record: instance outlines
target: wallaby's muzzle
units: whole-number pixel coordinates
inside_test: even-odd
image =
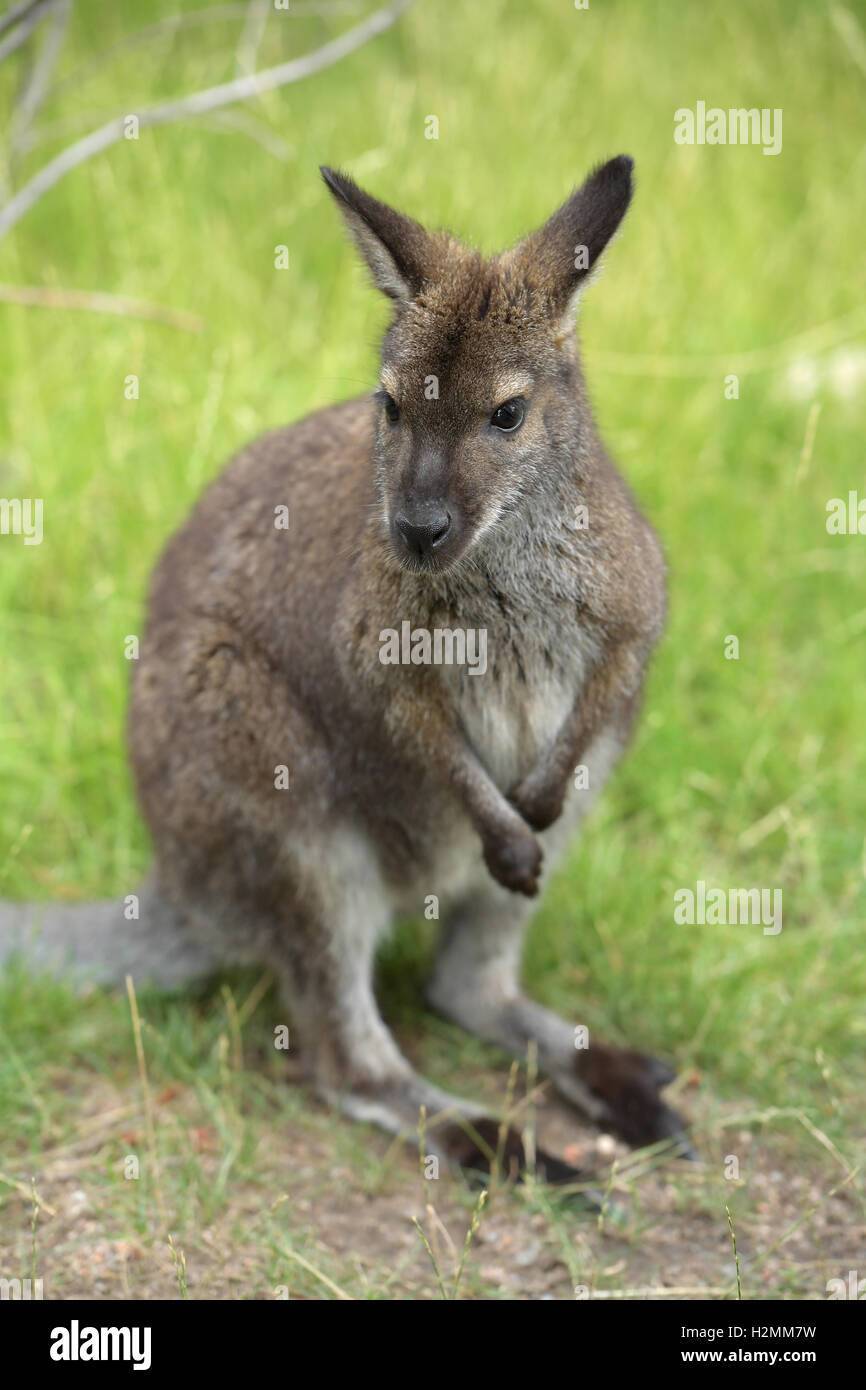
[[[424,563],[430,559],[434,552],[443,547],[452,529],[452,514],[443,504],[434,502],[428,502],[397,511],[392,526],[399,549],[414,561]]]

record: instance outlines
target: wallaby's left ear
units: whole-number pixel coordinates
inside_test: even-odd
[[[517,248],[516,259],[545,289],[554,315],[561,318],[574,308],[584,281],[620,224],[631,200],[633,189],[633,159],[626,155],[620,155],[597,168],[545,224]]]
[[[356,185],[348,176],[322,166],[320,172],[336,200],[349,230],[379,289],[395,301],[407,302],[414,298],[429,275],[435,259],[434,238],[418,223],[374,198]]]

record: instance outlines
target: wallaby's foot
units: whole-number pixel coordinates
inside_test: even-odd
[[[559,1093],[586,1113],[587,1090],[593,1100],[593,1119],[600,1126],[609,1130],[633,1147],[640,1147],[668,1139],[678,1139],[681,1152],[694,1157],[694,1149],[685,1136],[686,1124],[680,1115],[662,1100],[661,1091],[675,1079],[675,1072],[663,1061],[648,1055],[593,1041],[588,1048],[574,1051],[571,1068],[554,1070],[552,1078]]]
[[[530,1044],[536,1046],[538,1070],[549,1078],[560,1095],[596,1125],[617,1135],[633,1147],[678,1138],[681,1152],[694,1152],[685,1137],[686,1124],[663,1100],[660,1092],[675,1079],[671,1069],[656,1059],[590,1038],[588,1047],[579,1047],[575,1026],[521,993],[518,982],[521,939],[531,908],[490,885],[489,889],[466,899],[446,921],[426,995],[432,1007],[473,1034],[498,1045],[519,1058],[525,1058]]]
[[[537,896],[543,856],[542,850],[532,831],[519,817],[515,816],[509,826],[484,846],[484,860],[493,878],[505,888],[529,897]]]
[[[434,1156],[462,1170],[470,1177],[488,1178],[495,1173],[500,1180],[520,1182],[532,1171],[540,1181],[552,1184],[586,1183],[592,1175],[539,1148],[533,1156],[528,1154],[523,1138],[515,1128],[478,1109],[477,1104],[441,1091],[420,1077],[413,1075],[380,1085],[359,1087],[349,1093],[327,1095],[343,1112],[354,1119],[373,1123],[388,1132],[402,1136],[412,1147],[417,1146],[423,1111],[424,1157]]]
[[[591,1039],[587,1048],[576,1048],[573,1028],[564,1020],[521,995],[504,1006],[497,1019],[498,1038],[514,1052],[524,1053],[530,1040],[537,1043],[539,1068],[550,1078],[558,1093],[596,1126],[619,1137],[632,1147],[640,1147],[666,1140],[677,1140],[679,1152],[693,1158],[696,1153],[686,1137],[687,1125],[680,1115],[663,1101],[661,1091],[675,1079],[675,1072],[665,1063],[653,1057]]]
[[[674,1080],[674,1072],[660,1060],[591,1039],[587,1048],[576,1048],[574,1026],[516,991],[516,916],[509,917],[490,899],[457,914],[445,935],[426,995],[433,1008],[476,1035],[503,1047],[514,1056],[525,1058],[529,1044],[536,1044],[539,1071],[549,1077],[559,1094],[589,1120],[635,1147],[677,1138],[680,1152],[693,1158],[695,1152],[685,1136],[686,1123],[662,1098],[661,1091]]]
[[[452,1121],[445,1136],[449,1160],[470,1175],[488,1178],[495,1172],[500,1180],[520,1182],[531,1172],[542,1182],[554,1185],[586,1183],[592,1175],[541,1149],[536,1149],[533,1157],[528,1153],[522,1135],[514,1128],[486,1115],[473,1118],[463,1125]]]

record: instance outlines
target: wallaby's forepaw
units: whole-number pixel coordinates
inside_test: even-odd
[[[561,814],[564,802],[564,792],[560,789],[553,789],[547,785],[534,785],[531,775],[511,791],[508,799],[528,825],[535,831],[543,831],[553,824]]]
[[[532,1168],[522,1137],[518,1131],[508,1125],[503,1135],[499,1122],[490,1116],[479,1116],[460,1124],[451,1122],[437,1130],[437,1141],[443,1144],[450,1160],[470,1175],[487,1179],[495,1171],[501,1180],[521,1183],[531,1170],[540,1181],[557,1185],[585,1183],[591,1178],[588,1173],[542,1150],[536,1150]]]
[[[560,1092],[581,1107],[580,1088],[587,1088],[593,1100],[602,1104],[593,1116],[597,1124],[608,1129],[633,1147],[641,1147],[667,1139],[678,1140],[680,1154],[690,1158],[696,1157],[695,1150],[686,1136],[686,1124],[679,1114],[662,1100],[660,1092],[675,1079],[675,1072],[665,1063],[651,1056],[601,1043],[591,1043],[587,1049],[576,1052],[573,1076],[578,1085],[571,1090],[568,1078],[563,1077],[556,1083]]]
[[[495,880],[508,889],[532,897],[538,893],[543,854],[540,846],[529,828],[515,819],[515,827],[505,834],[490,842],[484,846],[484,859],[488,869]]]

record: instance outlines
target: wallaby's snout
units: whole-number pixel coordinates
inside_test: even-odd
[[[394,302],[395,312],[384,339],[377,415],[375,462],[384,523],[395,559],[409,569],[439,571],[447,569],[496,527],[501,518],[526,506],[561,451],[561,440],[579,440],[582,426],[576,385],[577,363],[572,330],[575,306],[584,280],[621,221],[632,195],[632,159],[621,155],[596,170],[547,223],[512,250],[488,260],[444,233],[433,233],[359,189],[349,178],[324,168],[323,173],[377,286]]]
[[[410,502],[411,516],[404,511],[398,511],[394,519],[395,529],[401,538],[409,556],[423,563],[445,542],[451,529],[452,515],[443,505],[433,502],[413,506]]]

